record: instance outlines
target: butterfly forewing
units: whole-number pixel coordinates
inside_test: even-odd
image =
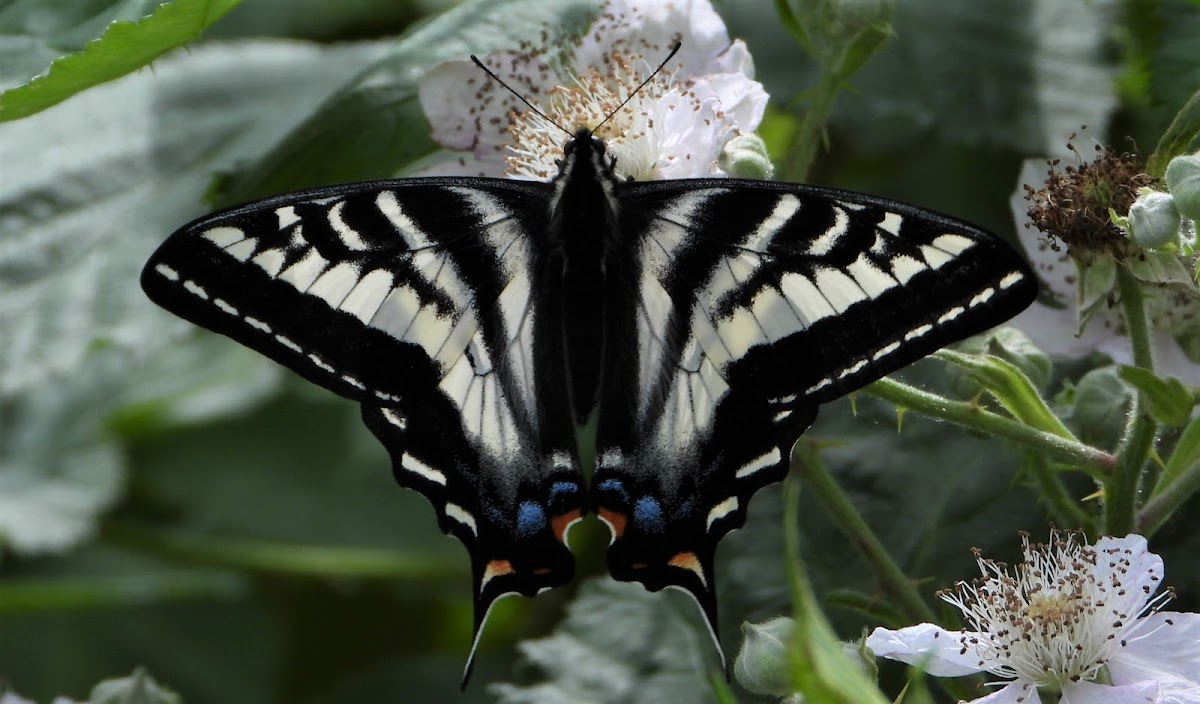
[[[638,271],[631,307],[636,310],[636,368],[610,368],[605,378],[624,380],[604,401],[614,407],[635,388],[636,410],[612,418],[602,404],[592,502],[614,534],[608,565],[616,578],[639,581],[651,589],[679,586],[695,596],[715,629],[713,558],[720,537],[742,524],[750,495],[784,475],[792,443],[815,419],[818,405],[853,391],[945,345],[998,324],[1028,306],[1037,290],[1025,263],[1007,246],[971,225],[927,211],[858,194],[788,184],[727,180],[620,184],[616,189],[621,232],[637,253],[629,266]]]
[[[472,555],[478,625],[496,598],[514,592],[530,595],[571,580],[574,563],[562,540],[566,526],[578,517],[583,495],[564,380],[539,377],[534,361],[544,333],[538,333],[534,291],[544,288],[543,269],[533,263],[547,216],[548,184],[495,180],[429,179],[354,184],[272,198],[203,218],[173,234],[146,265],[142,286],[154,301],[183,317],[242,342],[325,387],[362,403],[365,423],[390,451],[397,480],[423,493],[436,508],[442,528],[462,540]]]

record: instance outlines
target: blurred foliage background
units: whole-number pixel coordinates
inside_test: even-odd
[[[580,1],[489,0],[452,8],[437,0],[245,0],[193,41],[141,70],[0,128],[0,682],[39,702],[63,695],[82,700],[96,681],[144,667],[190,702],[442,701],[455,697],[471,631],[467,556],[458,543],[440,534],[425,499],[394,486],[385,453],[362,426],[357,409],[227,340],[201,332],[155,308],[140,293],[137,274],[152,248],[179,225],[220,204],[322,183],[397,175],[435,150],[415,96],[415,78],[433,63],[535,39],[542,24],[577,24],[594,5]],[[1014,239],[1011,199],[1023,159],[1061,154],[1071,132],[1147,152],[1200,81],[1200,3],[1188,0],[909,0],[896,4],[892,39],[837,98],[824,150],[807,180],[901,199],[970,219]],[[829,442],[823,456],[886,545],[927,594],[975,574],[972,546],[998,558],[1017,556],[1017,530],[1045,534],[1048,515],[1021,472],[1021,454],[1005,445],[909,414],[898,432],[895,408],[873,398],[830,404],[807,436]],[[591,525],[572,533],[582,577],[574,585],[531,600],[506,600],[492,613],[473,682],[460,701],[713,701],[714,654],[687,598],[613,583],[603,574],[604,530]],[[718,554],[723,642],[736,653],[740,623],[790,612],[778,487],[756,496],[747,526],[726,538]],[[142,18],[158,3],[109,0],[54,3],[0,1],[0,88],[21,85],[60,55],[79,50],[111,21]],[[765,0],[717,3],[732,36],[746,40],[774,105],[762,130],[786,179],[788,144],[817,71]],[[799,529],[814,583],[840,636],[852,639],[873,624],[874,579],[818,503],[804,496]],[[1151,546],[1165,558],[1179,611],[1197,608],[1200,531],[1179,518]],[[1121,420],[1064,409],[1086,437],[1116,442]],[[956,382],[941,365],[925,361],[906,373],[909,380],[945,390]],[[1086,360],[1056,367],[1051,394],[1102,362]],[[1090,482],[1072,477],[1076,496],[1091,492]]]

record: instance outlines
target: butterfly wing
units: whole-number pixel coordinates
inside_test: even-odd
[[[492,602],[509,593],[530,595],[571,580],[574,562],[562,538],[584,504],[575,441],[563,385],[533,374],[539,341],[533,291],[537,291],[538,228],[545,226],[550,185],[502,180],[425,179],[352,184],[270,198],[202,218],[173,233],[146,265],[141,284],[152,300],[172,312],[251,347],[326,388],[361,403],[365,423],[390,451],[397,481],[424,494],[435,507],[441,528],[464,542],[472,558],[477,636]]]
[[[948,344],[1006,321],[1033,301],[1037,285],[1023,260],[1003,242],[971,225],[924,210],[864,195],[790,184],[728,180],[621,184],[618,191],[621,233],[639,247],[638,280],[626,282],[636,300],[630,356],[637,364],[608,368],[599,424],[592,503],[614,534],[607,563],[614,578],[642,583],[651,590],[678,587],[696,597],[715,635],[714,552],[722,536],[743,524],[748,500],[756,490],[785,476],[792,443],[815,420],[818,405],[847,394]]]

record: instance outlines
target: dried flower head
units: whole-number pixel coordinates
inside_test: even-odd
[[[1076,156],[1077,164],[1060,169],[1060,159],[1051,160],[1044,187],[1039,190],[1024,184],[1025,199],[1030,202],[1027,227],[1031,225],[1048,236],[1047,245],[1055,251],[1061,251],[1060,241],[1066,245],[1068,255],[1086,265],[1099,254],[1108,254],[1121,261],[1137,254],[1137,248],[1111,220],[1110,211],[1126,214],[1137,198],[1139,189],[1153,185],[1155,180],[1144,172],[1143,162],[1136,154],[1118,152],[1110,147],[1097,144],[1095,160],[1086,162],[1073,143],[1068,141],[1068,147]]]

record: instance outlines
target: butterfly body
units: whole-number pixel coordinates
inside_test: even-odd
[[[174,233],[147,263],[141,284],[154,301],[185,318],[238,340],[362,406],[364,422],[388,449],[397,481],[424,494],[436,509],[441,528],[463,541],[472,557],[477,634],[494,600],[511,593],[530,595],[570,581],[574,571],[565,531],[586,512],[593,512],[611,529],[610,574],[655,590],[674,586],[694,596],[716,634],[715,551],[722,536],[743,524],[751,494],[784,475],[792,443],[815,419],[818,407],[963,337],[1001,323],[1030,304],[1037,290],[1032,273],[1008,246],[972,225],[919,208],[860,194],[801,185],[729,179],[628,182],[615,177],[601,141],[582,130],[567,144],[557,177],[547,183],[479,178],[402,179],[335,186],[269,198],[199,219]],[[587,488],[575,431],[595,418],[594,474]]]

